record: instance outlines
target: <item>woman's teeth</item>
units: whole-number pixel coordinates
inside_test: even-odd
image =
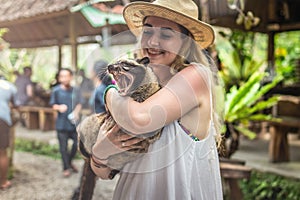
[[[160,50],[152,49],[148,49],[148,53],[156,55],[158,55],[164,53]]]

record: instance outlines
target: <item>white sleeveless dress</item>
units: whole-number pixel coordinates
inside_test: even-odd
[[[133,162],[127,164],[120,173],[119,179],[115,189],[113,199],[116,200],[188,200],[192,199],[203,200],[216,200],[223,199],[220,172],[218,155],[214,138],[215,130],[212,122],[210,125],[209,135],[204,139],[200,141],[195,141],[185,132],[177,121],[175,121],[164,128],[161,138],[149,147],[149,152]]]

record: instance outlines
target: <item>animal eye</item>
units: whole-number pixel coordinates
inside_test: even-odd
[[[129,71],[130,69],[130,67],[126,66],[122,66],[122,69],[126,71]]]

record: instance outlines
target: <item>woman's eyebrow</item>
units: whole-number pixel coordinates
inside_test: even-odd
[[[154,27],[150,24],[146,23],[142,26],[152,27]]]
[[[168,27],[160,27],[160,29],[165,30],[169,30],[173,32],[175,32],[172,28]],[[151,27],[153,27],[153,25],[146,23],[142,26]]]

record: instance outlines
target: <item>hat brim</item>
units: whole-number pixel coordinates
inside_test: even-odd
[[[213,44],[215,36],[213,28],[208,24],[198,20],[190,17],[186,15],[175,11],[166,7],[150,3],[144,2],[134,2],[129,4],[124,8],[123,12],[123,16],[129,28],[135,36],[139,36],[141,33],[143,25],[143,19],[148,16],[155,16],[167,19],[175,22],[181,25],[187,29],[193,36],[193,38],[202,48],[206,48],[212,44]]]

